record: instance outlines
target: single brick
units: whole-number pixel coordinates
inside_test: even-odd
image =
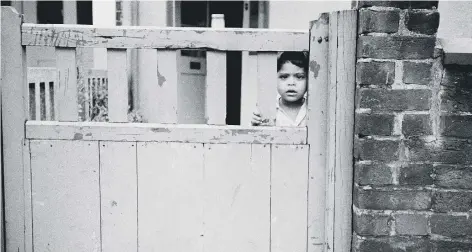
[[[422,111],[429,110],[430,106],[431,92],[430,90],[397,90],[375,89],[361,89],[358,94],[359,95],[358,99],[359,103],[358,108],[370,108],[374,113],[378,112],[393,111]]]
[[[392,172],[391,168],[384,164],[358,164],[358,162],[355,166],[355,170],[354,175],[356,183],[360,185],[389,185],[393,184],[393,179]]]
[[[432,37],[423,37],[401,36],[360,36],[358,40],[357,53],[358,58],[394,59],[423,59],[432,58],[434,50],[436,39]]]
[[[408,164],[410,165],[400,167],[400,171],[399,180],[399,184],[404,185],[433,185],[433,179],[431,175],[433,174],[433,168],[432,164]]]
[[[440,126],[441,130],[441,135],[451,137],[466,138],[472,138],[472,116],[468,115],[462,116],[464,115],[445,115],[441,117],[441,122]]]
[[[468,236],[472,236],[472,218],[468,218],[465,216],[455,216],[444,214],[435,214],[431,216],[430,222],[431,228],[431,233],[445,236],[453,238],[460,237]]]
[[[462,189],[472,189],[472,167],[468,167],[460,166],[460,167],[448,165],[439,165],[434,168],[435,170],[435,185],[440,187]]]
[[[430,84],[430,83],[432,79],[432,72],[431,74],[432,63],[412,62],[405,61],[404,63],[403,61],[403,82],[406,84],[415,84],[426,85]]]
[[[384,161],[394,161],[398,160],[400,151],[400,142],[392,140],[381,140],[365,139],[361,139],[357,141],[357,148],[355,148],[356,154],[358,160],[363,160]]]
[[[413,138],[405,141],[405,145],[408,150],[410,161],[416,162],[417,161],[422,161],[437,162],[453,164],[472,164],[472,144],[467,141],[449,140],[439,140],[428,142],[419,139]]]
[[[439,212],[450,212],[448,211],[457,212],[467,212],[472,210],[472,192],[456,192],[438,191],[433,192],[432,205],[432,210]]]
[[[460,112],[472,112],[472,66],[462,66],[452,65],[446,67],[444,77],[441,82],[443,89],[441,97],[441,111]]]
[[[395,62],[377,62],[373,61],[371,62],[358,62],[356,69],[356,80],[358,84],[377,85],[381,86],[392,85],[394,81],[395,77]]]
[[[427,115],[423,115],[413,114],[414,115],[408,114],[410,115],[404,115],[403,121],[402,124],[402,131],[403,135],[408,137],[411,136],[418,136],[431,135],[432,133],[431,123],[430,120],[430,116],[426,114]]]
[[[395,216],[395,230],[398,235],[428,235],[428,219],[426,215],[418,214],[399,214]]]
[[[359,20],[358,25],[359,23],[358,32],[361,33],[368,33],[372,32],[385,33],[397,33],[399,26],[400,14],[399,16],[400,10],[371,10],[361,9],[359,12]]]
[[[410,190],[406,191],[406,190],[383,191],[372,189],[374,190],[364,190],[359,188],[354,190],[355,191],[354,200],[355,204],[360,208],[366,209],[381,210],[425,210],[430,209],[431,205],[431,192],[422,190],[414,191]]]
[[[384,235],[388,235],[390,230],[389,223],[391,217],[389,216],[373,214],[359,214],[355,213],[353,217],[354,224],[354,229],[357,234],[362,235],[368,236],[373,235],[377,236]]]
[[[394,115],[382,114],[356,114],[356,134],[361,137],[373,135],[377,135],[388,136],[392,135],[394,120]]]
[[[355,252],[431,252],[431,245],[430,240],[426,238],[414,237],[400,237],[382,237],[376,238],[358,239],[356,244],[353,246],[358,248]]]
[[[465,242],[453,241],[439,240],[435,240],[431,242],[434,249],[433,251],[442,252],[471,252],[472,250],[472,242]]]
[[[392,7],[404,9],[430,9],[437,8],[438,4],[438,1],[395,1],[397,0],[389,1],[374,1],[370,0],[372,1],[359,1],[358,6],[358,8],[367,7],[377,6],[380,7]]]
[[[405,25],[407,29],[413,32],[429,35],[433,35],[437,32],[439,24],[439,13],[436,11],[425,11],[411,10],[406,13],[405,20]]]

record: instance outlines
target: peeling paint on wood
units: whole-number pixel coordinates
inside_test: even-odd
[[[310,43],[309,64],[310,72],[308,82],[308,111],[307,116],[308,138],[307,140],[310,145],[309,152],[309,170],[308,203],[308,221],[307,225],[308,233],[307,235],[310,239],[307,250],[309,252],[318,252],[323,251],[324,237],[324,228],[319,228],[325,226],[325,173],[319,171],[324,171],[326,166],[326,153],[327,145],[326,138],[327,126],[328,72],[328,43],[323,42],[319,43],[315,40],[328,36],[328,25],[329,13],[323,13],[318,20],[313,21],[317,25],[311,26],[310,33],[312,43]]]
[[[320,65],[314,60],[312,61],[310,61],[309,66],[310,71],[313,72],[313,75],[315,79],[319,76],[318,75],[320,69]]]
[[[158,84],[161,88],[166,81],[165,75],[164,77],[159,71],[159,69],[157,66],[157,76]]]
[[[79,25],[22,24],[22,45],[37,46],[74,47],[80,46],[85,47],[128,48],[153,48],[168,49],[197,48],[213,50],[233,51],[302,51],[308,49],[308,32],[304,30],[295,31],[291,30],[231,28],[218,29],[210,28],[167,27],[163,28],[155,27],[125,27],[101,28]]]
[[[51,139],[100,141],[158,141],[171,142],[224,143],[251,143],[296,144],[306,144],[307,131],[305,127],[253,127],[229,126],[193,125],[150,124],[127,123],[119,124],[115,124],[95,122],[80,122],[28,121],[26,124],[26,137],[29,139]]]

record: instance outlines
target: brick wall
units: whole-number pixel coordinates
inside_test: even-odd
[[[356,96],[355,174],[353,204],[353,251],[472,251],[472,67],[446,66],[441,65],[441,50],[436,47],[436,33],[439,23],[439,14],[436,9],[438,1],[359,1],[358,49],[357,53]]]

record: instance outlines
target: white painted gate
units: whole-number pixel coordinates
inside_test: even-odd
[[[4,157],[6,236],[6,251],[257,251],[274,252],[301,251],[348,251],[350,246],[350,190],[352,163],[348,137],[352,135],[350,110],[353,106],[356,12],[348,11],[330,14],[337,22],[328,22],[327,14],[314,22],[310,32],[244,29],[129,27],[100,28],[91,26],[22,24],[19,15],[9,7],[2,10],[2,94]],[[308,127],[249,127],[224,125],[226,104],[220,95],[225,93],[225,52],[231,50],[258,52],[249,56],[257,69],[250,78],[257,80],[257,104],[262,113],[273,119],[275,115],[274,98],[276,94],[276,57],[278,51],[301,51],[310,49],[309,104]],[[208,50],[205,95],[205,125],[177,124],[179,113],[185,113],[178,105],[178,92],[177,49],[203,48]],[[25,60],[26,48],[32,46],[55,47],[58,83],[52,95],[57,108],[53,121],[31,120],[27,68]],[[85,47],[107,48],[107,122],[79,121],[78,91],[83,89],[85,76],[80,50]],[[139,86],[140,106],[147,123],[128,123],[127,49],[146,50],[149,59],[153,59],[141,74],[146,78]]]

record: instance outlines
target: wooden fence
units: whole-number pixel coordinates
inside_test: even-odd
[[[322,16],[312,23],[310,32],[256,29],[125,27],[101,28],[91,26],[22,24],[20,16],[12,8],[2,7],[2,108],[4,155],[6,242],[6,251],[166,251],[349,251],[351,230],[352,138],[356,19],[356,11],[338,12]],[[226,51],[251,51],[249,58],[258,65],[252,77],[257,86],[256,101],[260,111],[273,123],[276,111],[276,59],[278,51],[301,51],[310,49],[310,64],[307,127],[250,127],[225,125],[226,100],[221,98],[226,92]],[[177,105],[179,79],[177,67],[179,49],[207,49],[207,73],[205,91],[205,107],[206,125],[177,125],[179,109]],[[106,48],[108,61],[106,74],[99,78],[107,88],[108,122],[80,122],[80,115],[90,118],[93,100],[88,72],[82,65],[81,50],[87,47]],[[145,53],[139,86],[140,106],[147,123],[128,123],[127,49],[137,49]],[[26,48],[31,46],[55,47],[57,68],[41,80],[27,85],[37,69],[26,70]],[[87,91],[83,97],[77,94],[79,89]],[[57,84],[49,85],[51,79],[57,80]],[[44,118],[52,121],[27,120]]]
[[[27,76],[28,81],[29,109],[29,120],[46,121],[52,121],[57,120],[55,116],[58,110],[56,100],[58,100],[58,92],[54,92],[59,88],[58,73],[57,68],[41,67],[28,67]],[[98,116],[99,106],[98,102],[102,100],[102,96],[106,94],[108,80],[107,71],[99,69],[89,69],[85,71],[82,85],[83,89],[78,91],[78,113],[79,121],[93,121]]]

